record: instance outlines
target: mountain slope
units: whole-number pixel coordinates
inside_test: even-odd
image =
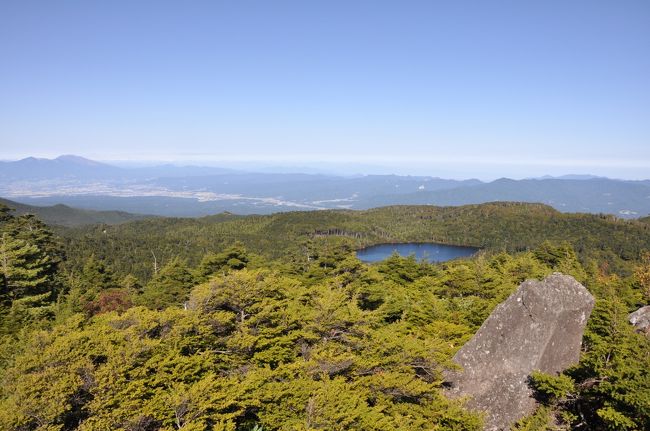
[[[35,180],[75,180],[82,183],[97,180],[126,181],[144,181],[152,178],[169,177],[189,177],[199,175],[216,175],[237,173],[237,171],[228,169],[209,167],[163,165],[147,167],[124,168],[96,161],[73,155],[63,155],[53,159],[28,157],[17,161],[0,161],[0,179],[7,181],[31,182]]]
[[[46,180],[69,178],[83,178],[87,180],[103,178],[118,177],[121,175],[122,169],[117,167],[76,156],[70,155],[66,155],[53,159],[46,159],[30,157],[21,160],[9,162],[0,162],[0,178],[4,181],[23,181]]]
[[[112,225],[137,220],[141,220],[150,217],[145,215],[135,214],[119,211],[100,211],[79,209],[60,204],[52,206],[35,206],[23,204],[5,199],[0,198],[0,205],[5,205],[15,210],[15,214],[33,214],[42,220],[47,224],[69,227],[82,226],[94,224],[107,224]]]

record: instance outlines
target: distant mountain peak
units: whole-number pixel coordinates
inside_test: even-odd
[[[530,178],[530,179],[545,180],[549,179],[572,180],[582,180],[603,179],[607,179],[606,177],[598,176],[590,174],[566,174],[564,175],[556,176],[546,175],[539,177]]]
[[[89,166],[100,166],[104,165],[103,163],[88,159],[80,156],[74,155],[62,155],[53,160],[64,162],[72,163]]]
[[[40,161],[44,160],[48,160],[46,159],[38,158],[30,156],[31,157],[28,157],[18,160],[18,162],[26,162],[31,163]]]

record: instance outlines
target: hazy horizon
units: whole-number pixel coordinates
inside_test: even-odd
[[[178,166],[217,167],[253,172],[284,173],[302,173],[349,176],[360,175],[378,175],[427,176],[461,180],[474,178],[484,181],[491,181],[501,178],[523,179],[550,176],[557,177],[571,175],[590,175],[625,180],[648,180],[650,176],[643,163],[635,163],[629,160],[627,166],[609,166],[603,161],[584,161],[574,164],[569,161],[553,164],[558,161],[540,160],[536,163],[523,161],[511,161],[507,163],[485,160],[468,159],[424,160],[385,160],[368,158],[364,160],[306,159],[286,159],[282,158],[252,159],[233,157],[222,159],[206,157],[202,159],[195,157],[177,158],[105,159],[74,154],[73,155],[121,167],[145,167],[169,164]],[[6,159],[1,161],[17,161],[29,157],[53,159],[64,155],[25,155],[21,157]]]
[[[197,2],[182,5],[175,2],[36,2],[0,3],[0,54],[8,66],[0,69],[0,159],[75,154],[98,160],[139,160],[228,162],[261,161],[272,164],[356,164],[418,175],[491,178],[581,173],[629,179],[648,177],[650,159],[650,3],[594,1],[526,3],[499,2],[296,2]]]

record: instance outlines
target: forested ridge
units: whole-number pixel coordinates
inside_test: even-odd
[[[132,222],[116,226],[99,225],[58,231],[71,246],[66,248],[76,261],[92,252],[107,260],[121,273],[131,273],[145,279],[151,275],[155,261],[164,262],[176,257],[186,258],[191,265],[197,264],[205,253],[230,246],[236,242],[244,244],[246,248],[271,259],[300,255],[307,258],[313,244],[321,242],[323,237],[338,237],[337,241],[355,249],[369,245],[388,242],[428,241],[449,244],[475,246],[494,251],[518,252],[535,248],[545,241],[568,241],[585,264],[588,260],[605,262],[617,272],[629,274],[632,267],[628,264],[639,256],[642,250],[650,249],[650,225],[636,220],[623,220],[607,215],[561,213],[546,205],[518,203],[492,203],[457,207],[411,206],[394,206],[361,211],[336,210],[332,211],[292,212],[261,216],[239,216],[227,213],[196,219],[170,218]]]
[[[24,204],[1,198],[0,199],[0,204],[12,208],[15,215],[27,214],[31,214],[35,215],[44,222],[51,225],[57,225],[70,227],[102,223],[107,224],[118,224],[133,220],[137,220],[154,217],[138,214],[133,214],[121,211],[100,211],[75,208],[66,205],[60,204],[49,206],[37,206]]]
[[[0,429],[15,430],[411,430],[481,430],[481,416],[463,409],[462,400],[449,400],[443,395],[444,371],[455,368],[450,358],[469,339],[493,309],[527,278],[541,278],[555,271],[573,275],[598,299],[587,327],[580,363],[558,376],[535,374],[530,378],[541,403],[536,412],[516,425],[520,430],[583,429],[650,430],[650,343],[627,322],[627,314],[650,301],[650,227],[646,223],[585,214],[563,214],[543,205],[498,203],[460,207],[391,207],[362,211],[325,211],[241,217],[229,213],[198,219],[159,219],[73,229],[49,227],[30,216],[14,216],[4,207],[1,212],[2,260],[0,375]],[[366,266],[354,256],[356,247],[388,241],[430,241],[483,247],[475,257],[431,265],[395,255],[380,263]]]

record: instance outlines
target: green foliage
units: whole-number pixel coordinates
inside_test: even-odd
[[[631,430],[638,429],[636,423],[631,419],[627,417],[622,413],[609,406],[597,410],[597,416],[601,419],[608,429],[613,430]]]
[[[13,217],[7,207],[0,205],[0,333],[9,334],[16,334],[21,327],[36,324],[41,325],[52,317],[54,311],[52,305],[60,286],[57,277],[58,266],[64,256],[61,248],[45,225],[30,215]]]
[[[564,241],[557,246],[549,241],[545,241],[540,246],[535,249],[533,253],[536,259],[537,259],[554,270],[566,274],[571,275],[579,281],[583,282],[587,279],[587,275],[578,260],[578,258],[573,248],[568,242]]]
[[[574,391],[574,382],[569,376],[563,375],[553,376],[537,371],[535,371],[530,375],[531,385],[541,400],[548,403],[556,403],[565,399]]]
[[[244,268],[248,265],[250,259],[243,245],[239,242],[219,253],[208,252],[202,259],[198,267],[196,276],[199,281],[206,281],[210,276],[232,270],[240,270]]]
[[[534,413],[516,423],[512,428],[515,431],[555,431],[559,429],[553,425],[554,411],[549,405],[541,405],[536,409]]]
[[[59,262],[60,252],[54,243],[51,234],[42,223],[38,222],[30,216],[23,216],[16,218],[8,214],[7,208],[0,208],[2,214],[0,226],[0,298],[5,301],[12,301],[29,295],[38,294],[53,290],[55,281],[54,276]]]
[[[43,261],[39,257],[39,250],[37,246],[20,239],[12,238],[4,231],[0,239],[0,260],[2,271],[2,291],[7,299],[12,300],[23,297],[31,292],[36,291],[47,282],[47,278],[44,269]]]
[[[644,251],[641,256],[640,263],[635,269],[634,274],[646,302],[650,302],[650,251]]]
[[[64,318],[70,315],[82,312],[91,315],[102,310],[102,306],[98,305],[100,301],[104,301],[103,297],[105,292],[116,292],[119,288],[114,272],[102,261],[97,259],[95,255],[91,255],[85,259],[82,269],[79,273],[68,273],[67,284],[68,290],[67,294],[59,298],[59,305],[58,314],[60,318]]]
[[[567,272],[582,281],[599,298],[584,339],[584,351],[580,363],[559,377],[533,373],[530,382],[544,403],[534,414],[516,424],[516,430],[547,430],[570,427],[588,429],[650,429],[650,343],[626,322],[627,313],[642,303],[647,262],[637,259],[650,245],[650,231],[647,224],[586,215],[560,214],[544,206],[500,203],[453,208],[393,207],[360,212],[330,211],[243,217],[224,215],[194,220],[158,219],[111,227],[104,226],[62,231],[67,237],[67,261],[50,231],[32,217],[17,218],[0,209],[0,230],[8,269],[3,271],[2,325],[7,335],[0,339],[0,429],[33,430],[284,430],[480,430],[480,417],[465,410],[461,402],[443,397],[441,387],[445,370],[455,367],[450,359],[491,313],[526,278],[541,278],[555,271]],[[434,265],[395,255],[377,265],[364,265],[353,255],[356,247],[378,242],[412,240],[480,245],[487,248],[473,258]]]
[[[127,429],[142,424],[159,429],[249,429],[254,423],[270,430],[315,429],[352,430],[420,430],[437,429],[480,430],[479,419],[440,395],[439,386],[443,370],[449,366],[453,348],[449,341],[458,339],[459,332],[437,320],[440,316],[422,314],[417,318],[421,325],[413,326],[406,320],[385,324],[377,311],[362,311],[351,298],[353,291],[327,284],[307,286],[295,278],[266,270],[242,269],[197,286],[191,292],[187,311],[173,306],[160,311],[133,307],[119,315],[113,312],[99,313],[89,320],[81,315],[72,316],[51,331],[35,332],[26,339],[25,350],[2,375],[0,427],[33,429],[45,425],[52,428],[99,429]]]
[[[141,293],[143,287],[140,282],[136,277],[131,274],[127,274],[120,282],[120,287],[134,294]]]
[[[138,220],[148,218],[148,216],[137,214],[133,214],[121,211],[104,211],[88,210],[77,208],[73,208],[66,205],[59,204],[51,206],[31,205],[24,204],[0,198],[0,206],[5,205],[14,209],[16,215],[34,214],[41,220],[49,225],[58,226],[67,226],[72,227],[76,226],[97,224],[101,223],[108,224],[118,224],[133,220]]]
[[[505,269],[531,259],[529,254],[514,257],[452,262],[438,267],[395,256],[386,266],[366,267],[349,253],[324,250],[298,275],[288,266],[285,273],[263,269],[228,270],[191,289],[185,310],[176,306],[193,285],[192,272],[181,260],[171,261],[147,284],[140,299],[150,305],[158,299],[155,310],[128,307],[127,294],[138,295],[131,277],[116,288],[110,271],[91,258],[78,282],[83,286],[97,285],[95,298],[86,303],[86,315],[71,315],[52,330],[37,332],[27,337],[25,347],[3,374],[0,427],[66,427],[79,422],[77,429],[106,429],[135,427],[238,430],[260,425],[269,430],[318,429],[359,430],[480,429],[480,420],[440,394],[443,370],[453,367],[451,356],[471,334],[473,328],[466,323],[480,305],[486,314],[495,305],[494,298],[508,294],[516,285],[515,276]],[[438,297],[432,287],[444,285],[449,298]],[[322,273],[314,278],[313,267]]]
[[[138,299],[139,303],[153,309],[163,309],[170,306],[181,306],[188,298],[191,287],[195,284],[195,279],[192,272],[185,262],[175,257],[158,271],[144,288],[142,294]]]
[[[378,271],[397,283],[404,284],[412,282],[423,275],[422,272],[423,266],[419,265],[414,255],[404,258],[395,252],[391,256],[378,264]]]
[[[82,288],[85,292],[92,291],[97,292],[103,290],[117,287],[118,285],[115,279],[116,278],[111,268],[106,265],[104,261],[98,259],[92,254],[85,262],[80,276],[80,280],[82,284]]]
[[[597,301],[586,331],[583,342],[586,350],[579,364],[568,373],[575,380],[577,392],[575,401],[567,406],[568,410],[598,429],[650,429],[650,351],[650,343],[647,338],[634,332],[633,328],[627,321],[628,310],[624,303],[616,296],[610,296]]]
[[[362,211],[338,211],[294,212],[260,216],[221,215],[194,219],[177,219],[165,218],[131,222],[115,226],[91,226],[72,229],[58,229],[68,242],[68,251],[76,262],[81,262],[86,255],[99,250],[120,275],[131,273],[143,280],[151,276],[154,268],[152,253],[164,262],[179,256],[195,267],[207,253],[219,254],[239,241],[250,252],[271,259],[291,260],[296,268],[311,267],[315,278],[324,277],[330,264],[338,260],[336,254],[344,250],[385,242],[433,242],[478,246],[490,251],[518,252],[538,248],[545,240],[555,244],[566,242],[572,246],[583,265],[590,261],[607,262],[610,271],[625,275],[632,272],[631,261],[637,259],[642,251],[650,249],[650,224],[590,214],[562,214],[544,205],[500,202],[456,207],[411,206],[386,207]],[[322,274],[310,263],[320,260]]]
[[[443,370],[452,367],[451,355],[472,333],[453,301],[436,296],[429,287],[461,271],[472,274],[467,280],[488,280],[487,284],[509,290],[515,286],[512,275],[492,270],[497,261],[459,262],[435,268],[429,265],[406,262],[418,279],[407,286],[391,279],[390,275],[362,265],[345,255],[331,261],[330,277],[316,283],[307,273],[302,276],[263,269],[231,271],[192,288],[186,310],[173,306],[157,310],[135,307],[117,312],[101,309],[89,320],[83,315],[72,315],[51,330],[35,332],[25,338],[25,346],[2,375],[3,389],[0,399],[0,427],[31,429],[43,425],[65,429],[75,423],[75,429],[126,429],[135,427],[238,430],[260,425],[269,430],[318,429],[359,430],[426,430],[431,429],[480,430],[480,420],[440,394]],[[169,278],[191,283],[188,269],[178,260],[160,270],[157,284]],[[361,309],[359,296],[378,283],[379,306]],[[493,300],[464,293],[463,299],[474,298],[472,304],[484,303],[489,310]],[[114,289],[99,290],[99,295],[114,293]],[[509,260],[529,259],[528,254]]]

